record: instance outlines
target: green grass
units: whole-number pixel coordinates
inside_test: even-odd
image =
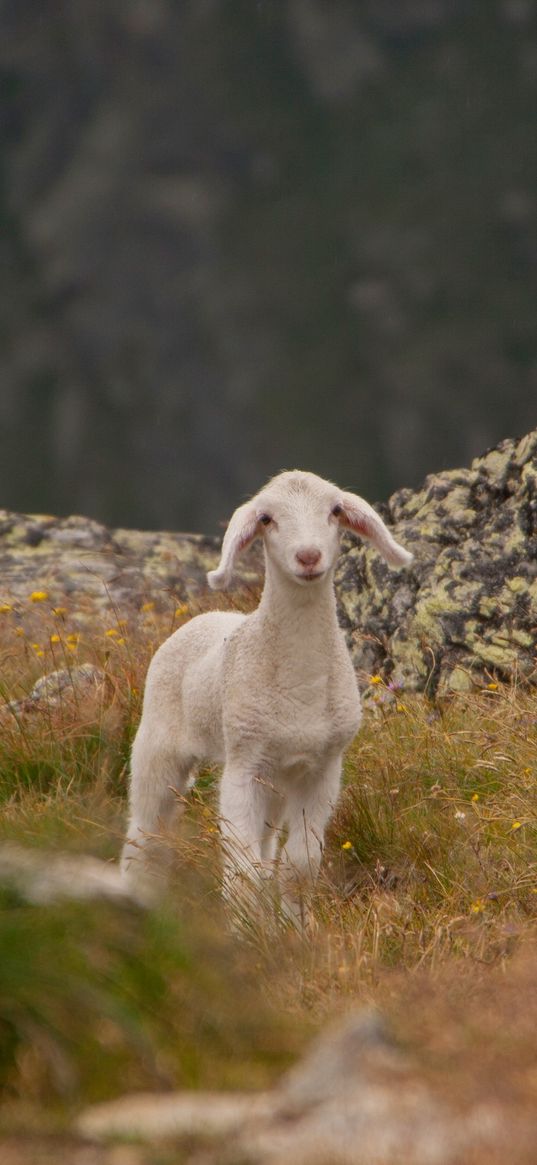
[[[123,1091],[147,1088],[193,1087],[259,1087],[285,1066],[296,1043],[291,1020],[276,1021],[275,1011],[259,1004],[257,992],[238,953],[218,939],[215,926],[190,924],[168,905],[152,912],[109,904],[61,904],[33,906],[19,902],[13,894],[1,894],[0,963],[0,1084],[4,1099],[18,1097],[36,1104],[100,1100]]]
[[[268,917],[239,940],[232,931],[218,892],[219,851],[214,809],[215,773],[206,771],[193,793],[174,845],[175,865],[171,888],[157,911],[110,903],[31,905],[6,888],[0,891],[0,1119],[13,1121],[18,1111],[54,1114],[60,1122],[78,1105],[133,1089],[172,1087],[263,1087],[275,1079],[325,1017],[366,1000],[387,1008],[411,1041],[404,1003],[420,975],[443,984],[443,999],[459,996],[461,983],[482,984],[484,976],[510,967],[515,952],[533,945],[537,915],[537,694],[529,685],[490,686],[437,703],[369,682],[366,686],[364,725],[346,760],[344,790],[328,833],[324,863],[314,899],[314,925],[307,940],[274,927]],[[100,665],[108,680],[98,699],[83,706],[67,699],[53,710],[3,715],[0,743],[0,838],[38,848],[92,854],[108,861],[117,859],[125,820],[128,748],[138,719],[147,659],[170,628],[169,614],[143,613],[111,637],[106,627],[79,634],[67,618],[59,633],[50,611],[42,604],[27,614],[32,626],[19,633],[24,613],[6,613],[1,640],[4,696],[20,699],[40,673],[85,659]],[[30,642],[45,644],[39,657]]]

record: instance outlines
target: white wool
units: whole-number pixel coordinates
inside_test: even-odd
[[[304,896],[315,880],[320,865],[325,828],[339,793],[343,752],[358,730],[361,717],[359,692],[349,653],[337,619],[333,579],[343,526],[367,538],[392,566],[406,565],[412,558],[394,539],[369,503],[308,472],[283,472],[234,513],[225,534],[219,566],[207,576],[212,589],[229,586],[237,555],[257,537],[263,538],[266,568],[264,589],[258,608],[249,615],[215,611],[196,617],[165,641],[153,658],[148,673],[141,721],[132,752],[129,826],[122,867],[130,877],[144,862],[146,842],[170,822],[179,798],[202,762],[222,763],[219,812],[224,852],[226,893],[231,899],[244,897],[246,884],[254,898],[266,877],[277,877],[284,913],[295,920],[303,919]]]

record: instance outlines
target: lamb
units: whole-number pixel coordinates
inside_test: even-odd
[[[260,604],[252,614],[216,611],[198,615],[168,638],[157,651],[148,670],[141,721],[132,749],[129,828],[122,858],[122,870],[130,877],[147,864],[147,843],[169,822],[202,761],[223,764],[219,803],[220,825],[224,857],[224,888],[227,898],[239,902],[247,885],[255,898],[268,878],[278,887],[283,915],[300,924],[304,918],[305,901],[320,868],[325,828],[339,793],[343,752],[358,730],[361,718],[360,698],[354,670],[337,617],[333,580],[342,526],[368,539],[393,568],[408,564],[413,556],[398,544],[368,502],[307,471],[286,471],[277,476],[233,514],[223,540],[220,563],[207,577],[212,589],[228,588],[237,556],[257,537],[264,539],[265,581]]]

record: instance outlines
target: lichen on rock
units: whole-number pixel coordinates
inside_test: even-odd
[[[0,510],[0,602],[22,608],[38,586],[53,605],[76,606],[78,625],[90,625],[97,615],[105,616],[111,612],[132,613],[151,600],[159,610],[199,598],[206,589],[206,573],[217,565],[219,540],[195,534],[110,529],[88,518],[77,516],[65,518],[37,515],[21,515]],[[256,551],[244,556],[237,578],[237,586],[255,586],[260,580],[260,561]]]
[[[362,546],[349,547],[338,568],[337,578],[342,616],[357,668],[366,673],[384,669],[386,675],[410,688],[445,692],[470,688],[474,682],[494,677],[533,677],[536,671],[537,629],[537,430],[518,441],[506,440],[467,467],[429,476],[420,491],[399,490],[380,511],[398,540],[414,552],[415,558],[409,570],[393,573],[370,550]]]

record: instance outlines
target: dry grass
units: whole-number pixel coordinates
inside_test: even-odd
[[[36,938],[47,951],[51,933],[64,935],[66,965],[71,959],[74,991],[100,992],[110,1010],[109,1023],[85,1042],[84,1025],[75,1028],[88,1072],[70,1049],[71,1077],[63,1102],[95,1093],[90,1079],[96,1057],[108,1040],[113,1050],[99,1084],[99,1094],[113,1094],[122,1079],[150,1087],[164,1075],[170,1083],[257,1085],[269,1080],[322,1017],[366,1000],[387,1009],[402,1040],[448,1072],[462,1055],[461,1080],[479,1077],[473,1050],[478,1029],[486,1045],[487,1074],[497,1071],[506,1037],[493,1015],[514,1017],[508,1046],[535,1079],[533,1053],[523,1032],[523,1007],[512,1002],[530,992],[537,907],[537,694],[530,686],[491,684],[440,703],[390,690],[376,678],[366,683],[366,722],[347,759],[344,791],[329,832],[323,869],[315,897],[313,930],[307,941],[262,923],[241,944],[228,933],[218,895],[218,837],[214,814],[214,774],[207,771],[194,791],[176,843],[175,893],[144,931],[148,957],[157,963],[154,982],[129,918],[114,915],[100,928],[98,913],[86,912],[83,919],[93,975],[86,984],[77,952],[81,929],[71,906],[68,927],[61,911],[36,924]],[[45,598],[0,613],[3,698],[20,699],[42,673],[87,660],[103,667],[108,681],[92,710],[70,699],[49,711],[3,715],[0,751],[1,838],[92,853],[112,861],[118,854],[124,822],[128,751],[138,716],[147,661],[159,642],[190,613],[173,605],[159,612],[152,606],[84,633],[67,609],[56,613]],[[61,1093],[54,1057],[62,1066],[73,996],[57,999],[56,1018],[47,1016],[43,1043],[29,1038],[27,1018],[13,1028],[7,997],[12,986],[3,978],[0,959],[0,1026],[11,1023],[12,1052],[4,1057],[3,1086],[11,1098],[24,1094],[40,1104]],[[5,902],[3,918],[24,946],[30,908]],[[26,974],[26,997],[15,1006],[32,1011],[32,978]],[[206,968],[201,978],[203,1004],[196,980],[196,964]],[[133,981],[128,972],[131,957],[138,969]],[[34,945],[31,965],[43,965]],[[54,989],[61,998],[61,974]]]
[[[328,872],[341,902],[342,931],[360,932],[361,954],[374,962],[437,965],[439,960],[471,952],[483,959],[494,959],[517,929],[529,930],[537,917],[536,811],[537,733],[537,703],[534,691],[515,687],[456,697],[436,708],[420,697],[394,701],[371,715],[348,760],[347,785],[331,830],[332,857]]]

